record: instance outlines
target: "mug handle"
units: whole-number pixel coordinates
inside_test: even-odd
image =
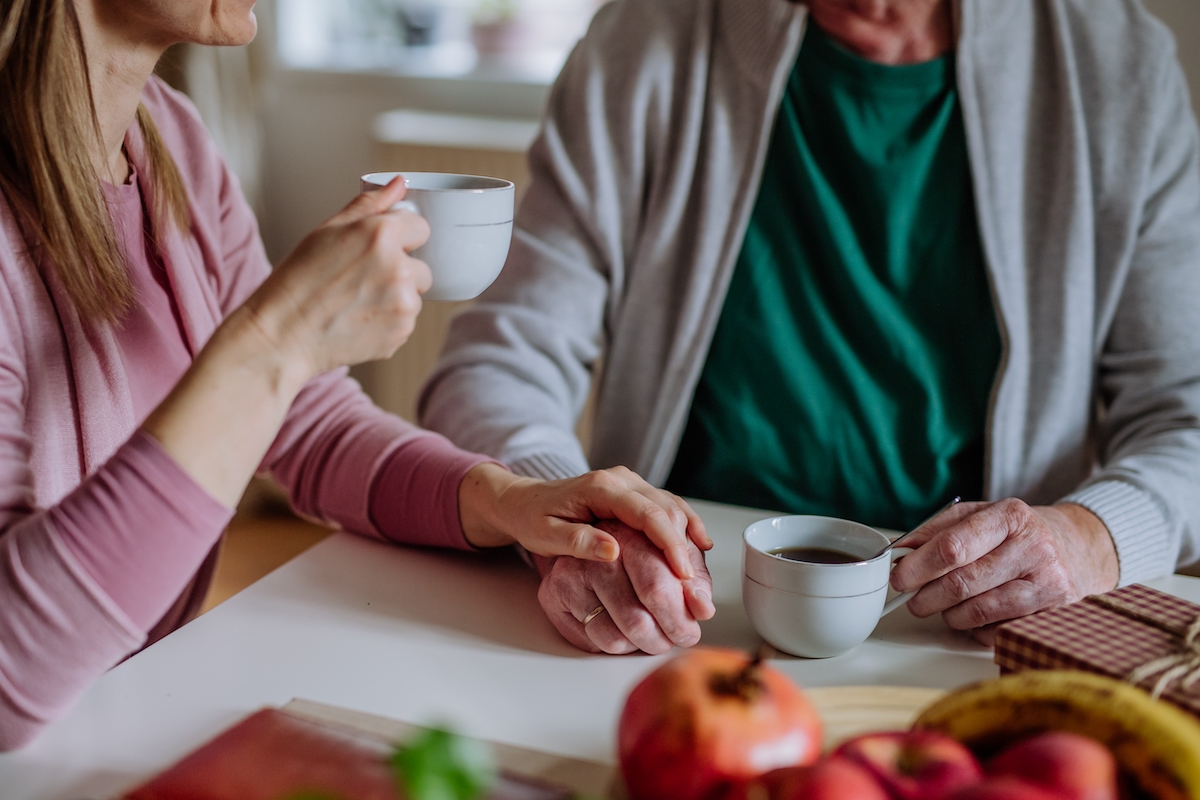
[[[904,604],[915,595],[915,591],[900,594],[886,603],[880,616],[886,616]],[[915,548],[905,547],[896,547],[891,550],[892,567],[898,559],[914,551]]]

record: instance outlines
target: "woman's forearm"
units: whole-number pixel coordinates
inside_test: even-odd
[[[272,344],[270,337],[260,330],[254,315],[244,308],[234,312],[217,331],[172,392],[147,419],[143,427],[192,479],[221,503],[234,507],[277,433],[295,397],[311,375],[302,360],[284,357]]]
[[[309,379],[335,368],[391,356],[409,337],[421,307],[420,295],[432,282],[427,265],[407,255],[428,239],[428,227],[422,218],[406,212],[389,213],[391,206],[404,196],[404,181],[398,178],[382,190],[360,195],[340,212],[305,238],[243,305],[227,317],[174,390],[146,421],[143,429],[156,439],[188,474],[222,503],[235,504],[275,437],[294,399]]]

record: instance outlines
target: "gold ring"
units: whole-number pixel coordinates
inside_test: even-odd
[[[581,624],[585,626],[587,625],[606,610],[604,605],[600,605],[586,615]]]

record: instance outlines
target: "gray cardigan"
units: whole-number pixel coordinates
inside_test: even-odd
[[[984,250],[1004,350],[989,409],[985,486],[987,498],[1017,497],[1038,505],[1066,499],[1089,508],[1105,522],[1116,541],[1123,585],[1200,562],[1200,138],[1170,34],[1134,0],[964,0],[956,10],[958,79]],[[784,0],[618,0],[602,9],[553,88],[542,133],[530,153],[532,184],[519,212],[512,253],[499,281],[453,324],[443,358],[421,395],[421,421],[466,448],[492,454],[522,473],[555,478],[622,463],[660,485],[669,473],[757,192],[773,121],[803,36],[805,10]],[[598,384],[593,446],[587,459],[573,433],[595,371]]]

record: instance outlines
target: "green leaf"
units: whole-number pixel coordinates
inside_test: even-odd
[[[495,781],[495,770],[488,750],[483,743],[462,737],[443,729],[433,728],[425,731],[406,744],[398,746],[389,760],[400,786],[410,800],[476,800],[484,795]]]

